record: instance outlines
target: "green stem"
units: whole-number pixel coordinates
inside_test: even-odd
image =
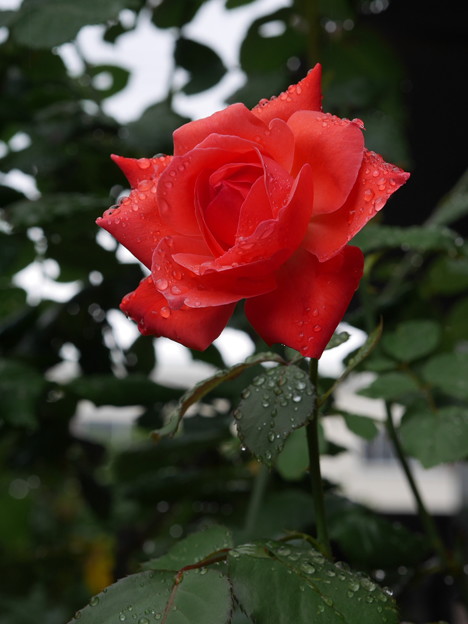
[[[318,541],[321,545],[324,553],[329,559],[332,556],[325,515],[324,496],[320,465],[319,438],[319,424],[317,400],[315,400],[311,418],[306,428],[309,457],[309,470],[315,514],[315,519]],[[310,378],[315,389],[317,388],[318,368],[318,360],[311,357],[310,364]]]
[[[386,414],[387,419],[386,424],[388,434],[393,444],[394,449],[404,472],[411,490],[416,501],[420,518],[426,533],[434,549],[448,569],[452,567],[450,559],[441,539],[436,525],[432,517],[427,510],[418,488],[403,450],[394,424],[391,406],[390,402],[385,402]]]
[[[255,527],[258,515],[265,493],[269,478],[269,470],[265,465],[261,464],[255,478],[248,506],[244,529],[246,536],[251,535]]]

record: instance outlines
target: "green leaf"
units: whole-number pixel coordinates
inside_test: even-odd
[[[238,408],[234,413],[237,423],[238,433],[241,440],[254,455],[265,464],[271,466],[275,458],[282,449],[286,440],[292,431],[304,425],[311,415],[315,399],[315,390],[312,385],[307,374],[296,365],[274,367],[256,377],[253,381],[241,394],[242,398]]]
[[[342,413],[346,425],[350,431],[367,440],[371,440],[378,434],[379,430],[374,421],[370,418],[365,416],[349,413]]]
[[[399,523],[392,522],[363,507],[337,496],[331,496],[326,499],[327,518],[331,540],[337,542],[346,559],[355,565],[364,566],[368,569],[377,568],[396,568],[401,565],[415,565],[421,562],[428,553],[430,548],[426,538],[410,531]]]
[[[127,124],[123,140],[131,147],[138,150],[138,154],[145,154],[150,156],[157,152],[172,153],[173,148],[172,137],[173,131],[190,120],[181,116],[173,111],[168,101],[165,100],[148,107],[136,121]]]
[[[173,570],[177,571],[186,566],[198,563],[218,551],[233,547],[232,535],[229,529],[221,526],[212,526],[201,531],[192,534],[176,543],[165,555],[151,560],[143,564],[143,569],[162,570]]]
[[[312,548],[295,546],[277,542],[266,542],[240,546],[229,553],[228,560],[231,579],[235,596],[244,612],[258,624],[284,624],[312,622],[316,624],[360,624],[367,622],[374,624],[396,624],[398,620],[396,608],[393,599],[367,577],[350,572],[343,566],[333,564]]]
[[[176,64],[186,70],[190,75],[188,82],[182,87],[182,91],[189,95],[206,90],[214,86],[219,82],[226,72],[226,68],[217,53],[207,46],[195,41],[181,37],[177,41],[174,54]]]
[[[229,368],[218,371],[216,374],[200,382],[182,396],[177,406],[171,414],[165,427],[159,430],[154,431],[152,435],[154,439],[158,440],[162,437],[168,435],[173,436],[178,428],[180,422],[189,407],[200,400],[207,394],[223,382],[236,378],[243,372],[249,368],[264,362],[275,362],[284,363],[283,358],[272,352],[266,352],[253,355],[248,358],[242,363]]]
[[[162,0],[153,10],[153,21],[156,26],[163,29],[168,28],[175,27],[179,28],[192,20],[200,7],[205,0],[192,0],[188,3],[187,0]]]
[[[111,375],[89,375],[75,379],[67,385],[68,389],[80,398],[85,398],[99,406],[104,405],[126,406],[131,405],[149,405],[156,402],[165,402],[178,398],[180,394],[180,390],[169,388],[155,383],[143,374],[133,374],[123,378],[117,378]]]
[[[233,9],[243,5],[250,4],[256,0],[226,0],[225,4],[225,8],[229,10],[229,9]]]
[[[387,400],[395,400],[400,399],[405,395],[409,393],[413,393],[420,390],[416,382],[406,374],[397,372],[390,372],[382,374],[378,377],[366,388],[359,390],[358,394],[366,397]]]
[[[335,332],[332,337],[328,343],[326,347],[326,350],[328,350],[336,347],[347,342],[350,337],[349,333],[345,331],[341,331],[343,332]]]
[[[18,12],[13,10],[1,10],[0,13],[0,27],[7,27],[14,23],[15,19],[17,18]]]
[[[468,458],[468,412],[464,408],[456,406],[442,407],[436,412],[408,411],[403,418],[399,431],[403,446],[407,453],[417,458],[426,469],[445,462],[452,462]]]
[[[257,19],[252,23],[242,44],[240,52],[240,60],[242,69],[247,73],[260,73],[276,71],[287,63],[288,59],[293,56],[300,56],[305,47],[306,39],[304,33],[291,25],[291,12],[289,8],[279,10]],[[279,34],[268,35],[268,29],[275,29],[279,27]]]
[[[442,200],[438,205],[435,211],[430,218],[431,225],[437,226],[450,224],[468,214],[468,169],[462,176],[450,192]]]
[[[14,36],[17,42],[31,48],[51,48],[74,39],[83,26],[101,23],[117,17],[120,10],[124,9],[126,5],[126,0],[80,0],[44,0],[40,2],[25,2],[21,8],[20,13],[12,28]]]
[[[357,367],[370,355],[380,340],[382,333],[382,323],[380,323],[368,336],[365,342],[356,352],[351,355],[346,364],[346,368],[342,374],[324,394],[320,396],[319,401],[320,405],[324,403],[333,393],[336,389],[349,375]]]
[[[44,388],[45,383],[41,375],[39,375],[35,369],[19,361],[3,359],[0,359],[0,391],[2,420],[12,426],[20,426],[30,428],[34,428],[36,424],[36,406]]]
[[[181,578],[176,579],[174,572],[162,571],[147,571],[124,578],[91,599],[89,605],[77,613],[69,624],[114,624],[127,621],[139,624],[150,624],[154,621],[159,621],[163,624],[187,624],[187,622],[203,622],[203,624],[228,624],[232,605],[229,580],[216,570],[197,569],[184,572]]]
[[[108,203],[107,199],[78,193],[59,193],[42,196],[40,199],[33,201],[22,201],[16,202],[9,207],[9,219],[13,227],[23,230],[33,226],[40,226],[52,223],[59,219],[67,219],[75,215],[82,215],[90,213],[95,214],[99,214]]]
[[[456,301],[448,314],[444,328],[444,333],[449,340],[451,346],[455,346],[458,342],[466,340],[467,336],[468,301],[468,297],[457,301]]]
[[[430,354],[437,346],[439,342],[441,333],[440,327],[435,321],[427,320],[412,320],[400,323],[394,331],[384,334],[382,341],[382,346],[387,353],[396,359],[403,362],[410,362]]]
[[[468,286],[468,258],[452,258],[444,256],[437,259],[431,266],[425,277],[423,285],[425,293],[430,295],[434,294],[451,295],[461,292],[464,293]]]
[[[102,98],[109,97],[122,90],[126,87],[131,73],[126,69],[115,65],[105,64],[107,65],[98,65],[89,68],[88,72],[95,80],[92,82]],[[99,88],[99,81],[96,82],[96,78],[102,75],[104,75],[111,78],[110,84],[104,88]]]
[[[422,370],[423,378],[429,383],[449,395],[462,400],[468,400],[468,353],[460,352],[439,354],[429,360]]]
[[[421,226],[402,227],[394,226],[376,225],[372,224],[359,232],[353,240],[353,243],[360,247],[364,253],[369,253],[377,250],[402,248],[406,251],[410,250],[422,252],[454,249],[456,246],[455,242],[457,235],[452,231],[435,227]]]
[[[276,468],[280,474],[284,479],[294,481],[302,478],[309,466],[309,456],[305,429],[301,428],[292,432],[285,442],[284,446],[277,458],[276,463]]]

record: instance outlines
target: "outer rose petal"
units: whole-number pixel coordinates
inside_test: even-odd
[[[211,135],[221,135],[221,142],[227,137],[234,136],[251,142],[265,154],[281,164],[286,168],[290,167],[293,150],[293,136],[287,125],[278,119],[270,125],[267,121],[261,120],[242,104],[238,103],[230,106],[208,117],[188,123],[180,127],[173,133],[174,145],[174,156],[183,155],[196,148],[206,146],[203,142]]]
[[[161,240],[153,253],[152,276],[156,289],[162,293],[172,309],[179,309],[184,305],[195,308],[225,305],[253,296],[268,292],[276,287],[276,282],[273,271],[275,267],[270,265],[274,260],[269,258],[259,267],[254,263],[247,266],[234,267],[231,271],[221,272],[212,271],[202,275],[198,275],[181,264],[177,262],[179,255],[197,259],[197,252],[203,252],[204,246],[201,241],[195,239],[189,240],[183,237],[169,237]],[[177,254],[180,248],[184,250],[185,254]],[[202,255],[198,259],[205,259]]]
[[[346,246],[340,253],[327,262],[321,263],[305,250],[300,250],[278,273],[278,288],[273,292],[248,300],[245,305],[246,316],[254,328],[268,344],[283,343],[297,350],[304,356],[319,358],[344,314],[357,287],[363,271],[363,255],[359,248]]]
[[[165,159],[144,159],[151,164],[146,170],[152,171],[153,177],[141,180],[128,197],[124,198],[119,206],[110,208],[95,222],[101,227],[109,232],[144,264],[150,269],[154,249],[161,238],[174,232],[160,217],[156,195],[158,176],[171,161],[170,156]],[[135,183],[137,179],[138,167],[138,161],[133,159],[120,159],[118,164],[123,167],[131,182]]]
[[[295,85],[290,86],[287,90],[278,96],[268,100],[261,100],[258,105],[253,108],[252,112],[258,117],[267,123],[273,119],[277,118],[287,121],[294,112],[302,110],[311,110],[320,111],[322,98],[321,89],[321,65],[317,63],[312,70],[311,69],[305,78]]]
[[[329,259],[351,239],[385,204],[392,193],[405,183],[410,174],[403,171],[397,167],[386,162],[376,153],[365,150],[363,160],[354,189],[341,209],[331,214],[321,215],[312,219],[303,245],[321,261]]]
[[[295,136],[295,149],[293,169],[293,176],[306,162],[312,166],[314,177],[314,215],[333,212],[343,205],[354,185],[363,158],[364,140],[361,126],[356,122],[341,119],[333,115],[310,111],[299,111],[289,119],[288,124]]]
[[[172,160],[172,156],[164,156],[157,158],[143,158],[137,159],[122,157],[114,154],[110,156],[115,163],[116,163],[125,175],[133,188],[137,186],[143,180],[152,179],[157,178]]]
[[[141,281],[137,289],[125,297],[120,306],[123,312],[137,322],[140,332],[145,335],[164,336],[193,349],[204,350],[217,338],[226,325],[234,309],[235,304],[211,308],[170,310],[164,297],[156,289],[150,276]]]

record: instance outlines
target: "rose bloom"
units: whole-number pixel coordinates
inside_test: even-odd
[[[133,191],[120,204],[107,210],[97,221],[140,260],[151,272],[121,303],[121,310],[138,323],[140,333],[167,337],[194,349],[206,349],[225,327],[238,301],[245,299],[245,313],[252,326],[268,344],[282,343],[299,351],[303,356],[319,357],[344,314],[363,274],[363,252],[346,244],[384,205],[391,194],[410,176],[364,147],[362,121],[343,119],[321,112],[320,65],[316,65],[304,79],[277,97],[262,101],[251,111],[239,102],[206,118],[186,124],[174,132],[174,155],[139,160],[112,156],[129,180]]]

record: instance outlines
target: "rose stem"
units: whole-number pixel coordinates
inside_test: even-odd
[[[325,512],[323,486],[321,475],[319,445],[319,422],[317,401],[315,398],[311,418],[306,427],[309,458],[309,472],[312,489],[312,493],[314,504],[317,539],[321,545],[324,553],[328,558],[331,558],[331,550],[325,516]],[[311,382],[317,391],[318,367],[318,360],[311,357],[309,373]]]
[[[410,488],[416,501],[420,518],[426,533],[435,551],[440,557],[449,570],[452,567],[446,550],[441,539],[436,525],[432,517],[427,510],[412,473],[408,462],[401,445],[394,423],[391,404],[387,401],[385,402],[386,416],[386,428],[393,445],[396,454],[407,479]]]
[[[255,476],[252,490],[248,506],[244,528],[244,531],[247,536],[251,535],[256,525],[258,515],[265,493],[269,478],[269,470],[266,465],[260,464],[257,474]]]

